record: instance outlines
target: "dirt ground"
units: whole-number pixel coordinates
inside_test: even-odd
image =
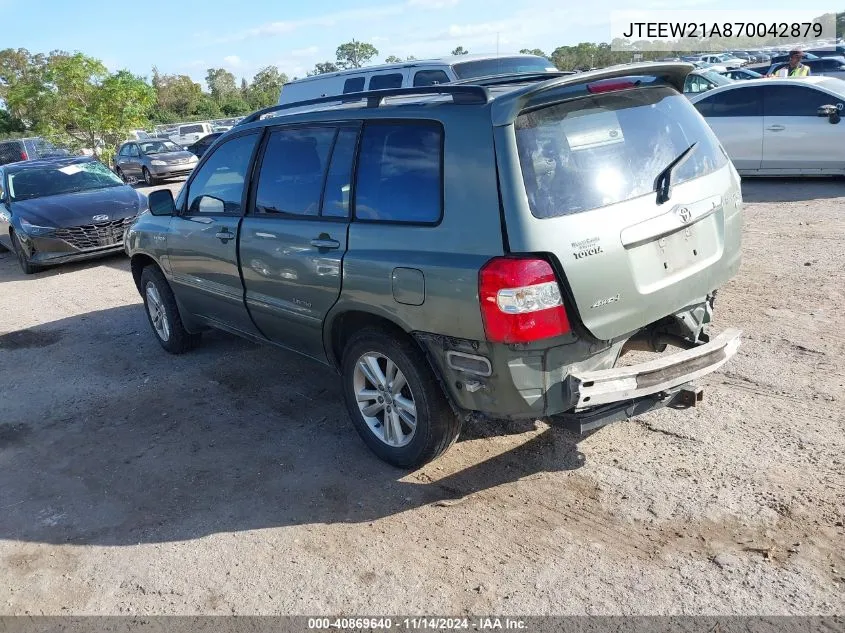
[[[164,353],[152,336],[124,256],[63,267],[25,278],[9,253],[0,256],[0,612],[7,614],[514,614],[842,614],[845,610],[845,328],[845,181],[745,181],[746,208],[743,266],[716,301],[716,328],[741,327],[745,337],[737,358],[705,381],[705,402],[687,411],[661,411],[580,437],[546,423],[473,425],[441,460],[408,475],[373,458],[346,417],[336,376],[314,363],[222,334],[211,334],[197,352],[178,358]]]

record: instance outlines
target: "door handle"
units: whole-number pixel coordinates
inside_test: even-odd
[[[311,245],[317,248],[326,249],[337,249],[340,247],[340,243],[336,240],[328,238],[315,238],[310,241]]]
[[[217,232],[215,236],[219,239],[225,244],[230,240],[235,238],[235,234],[228,231],[228,229],[223,231]]]
[[[781,131],[785,129],[785,125],[771,125],[766,128],[767,130],[772,131]]]

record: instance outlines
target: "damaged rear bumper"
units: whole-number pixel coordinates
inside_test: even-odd
[[[740,344],[741,331],[732,327],[705,344],[636,365],[596,371],[572,371],[567,379],[569,389],[577,398],[575,411],[585,408],[636,400],[656,394],[671,392],[682,386],[717,370],[735,355]]]

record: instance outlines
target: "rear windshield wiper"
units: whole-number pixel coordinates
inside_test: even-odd
[[[675,168],[681,166],[692,154],[698,144],[698,141],[694,142],[666,166],[658,175],[655,181],[655,189],[657,192],[657,204],[662,204],[670,199],[671,193],[671,176]]]

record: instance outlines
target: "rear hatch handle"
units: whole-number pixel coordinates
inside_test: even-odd
[[[674,233],[686,226],[690,226],[711,215],[723,208],[723,199],[719,194],[694,203],[674,205],[668,212],[623,229],[620,234],[621,243],[626,248],[632,248]]]

